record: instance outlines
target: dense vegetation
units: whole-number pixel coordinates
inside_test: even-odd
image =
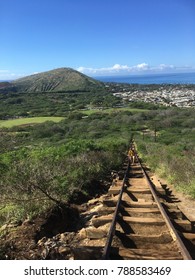
[[[15,93],[11,92],[6,94],[0,94],[0,119],[4,119],[15,118],[19,116],[22,117],[48,116],[60,116],[58,117],[67,116],[68,111],[69,112],[82,109],[97,108],[104,108],[116,106],[117,104],[121,104],[119,98],[115,97],[103,90],[100,89],[95,92],[73,92],[57,93],[59,92],[51,93]]]
[[[142,132],[142,138],[138,142],[138,146],[142,159],[146,161],[153,170],[157,172],[160,176],[165,178],[179,190],[195,198],[195,148],[194,144],[195,140],[195,129],[194,125],[195,113],[194,107],[190,109],[168,109],[163,111],[159,111],[154,118],[149,121],[148,124],[149,131]]]
[[[106,114],[92,114],[87,118],[82,118],[81,115],[74,114],[57,124],[50,122],[33,126],[25,127],[17,127],[10,129],[5,129],[1,131],[1,162],[0,169],[2,175],[1,186],[2,195],[1,198],[1,204],[6,207],[1,209],[2,217],[6,212],[10,219],[13,215],[22,218],[28,214],[29,216],[35,214],[40,208],[47,207],[53,202],[70,201],[76,201],[84,196],[94,195],[99,191],[93,189],[103,178],[109,174],[111,169],[118,169],[124,157],[124,153],[127,148],[127,139],[129,135],[128,123],[124,126],[120,136],[118,135],[120,123],[117,116]]]
[[[147,162],[151,168],[162,176],[166,176],[179,189],[195,198],[195,150],[194,146],[195,132],[194,127],[195,109],[162,108],[150,104],[138,103],[131,105],[136,108],[125,107],[120,110],[115,108],[125,105],[117,98],[104,89],[98,89],[94,91],[57,93],[9,93],[0,95],[1,119],[21,117],[50,116],[64,116],[63,120],[57,123],[51,121],[40,124],[7,128],[0,128],[0,172],[1,176],[0,185],[1,190],[0,205],[0,225],[7,221],[23,219],[27,217],[32,217],[55,203],[74,202],[78,203],[86,199],[104,191],[103,181],[107,178],[111,180],[110,171],[119,169],[127,152],[130,136],[134,135],[138,150],[143,160]]]

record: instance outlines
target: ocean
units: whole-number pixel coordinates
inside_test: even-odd
[[[114,76],[116,75],[110,76],[103,76],[93,77],[96,79],[103,82],[115,82],[120,83],[139,84],[195,84],[195,72],[191,73],[177,73],[157,74],[138,75],[118,76]]]

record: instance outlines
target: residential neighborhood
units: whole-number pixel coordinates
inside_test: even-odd
[[[125,86],[121,84],[112,85],[112,89],[113,95],[117,97],[121,97],[124,101],[129,102],[136,102],[140,101],[149,103],[160,104],[166,106],[187,107],[191,107],[195,106],[195,85],[167,85],[169,84],[161,85],[129,85],[125,84]]]

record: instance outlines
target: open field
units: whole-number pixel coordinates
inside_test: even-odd
[[[23,118],[8,120],[0,120],[0,128],[4,127],[9,128],[14,127],[12,126],[17,126],[26,125],[42,123],[48,121],[59,122],[65,118],[62,117],[36,117],[32,118]]]

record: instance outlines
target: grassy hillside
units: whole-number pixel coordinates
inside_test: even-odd
[[[20,117],[59,116],[66,116],[68,113],[76,110],[93,108],[92,109],[114,107],[122,101],[115,97],[110,93],[105,91],[104,89],[99,88],[92,92],[93,91],[85,92],[55,92],[37,93],[39,92],[28,93],[12,92],[5,94],[0,94],[0,119],[4,120],[5,119]]]
[[[110,176],[110,171],[119,169],[126,154],[130,137],[133,133],[142,158],[153,170],[166,177],[182,191],[195,197],[194,178],[195,171],[194,148],[195,132],[194,127],[195,109],[164,108],[147,103],[127,103],[113,95],[111,90],[101,86],[102,84],[71,69],[57,69],[49,72],[33,75],[16,81],[12,87],[15,91],[0,93],[0,187],[1,191],[0,204],[0,225],[11,220],[22,220],[28,217],[32,217],[59,201],[64,202],[77,203],[94,196],[105,190],[102,183]],[[3,84],[2,90],[6,89]]]
[[[10,83],[8,82],[0,82],[0,89],[10,86]]]
[[[97,87],[101,87],[101,83],[81,73],[70,68],[60,68],[53,70],[36,74],[29,76],[16,80],[12,83],[17,89],[17,91],[22,92],[49,92],[70,91],[84,91],[93,88]]]

